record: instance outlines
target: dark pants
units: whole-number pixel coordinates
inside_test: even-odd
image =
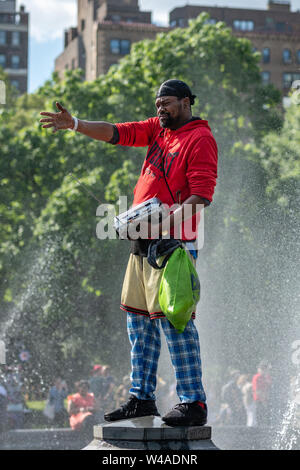
[[[61,410],[55,413],[55,416],[53,422],[56,425],[60,427],[64,427],[68,422],[68,414],[66,410],[64,409]]]
[[[96,420],[94,415],[92,414],[88,416],[87,416],[82,423],[80,430],[80,434],[81,433],[86,437],[90,439],[94,438],[93,437],[93,429],[96,424],[97,424],[97,420]]]
[[[256,417],[257,425],[260,426],[268,426],[270,421],[270,417],[269,408],[268,404],[263,402],[257,401],[256,402]]]

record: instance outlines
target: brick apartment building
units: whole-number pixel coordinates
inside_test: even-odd
[[[187,5],[173,9],[169,14],[170,27],[187,27],[189,19],[196,18],[200,13],[205,12],[209,13],[211,22],[223,21],[232,28],[234,34],[239,37],[245,37],[251,40],[254,49],[262,53],[261,66],[262,74],[262,78],[265,83],[272,83],[286,95],[295,80],[300,80],[300,12],[292,12],[289,1],[268,1],[268,10],[243,9],[222,7],[212,7]]]
[[[23,6],[20,7],[20,11],[16,11],[16,0],[0,0],[0,67],[2,67],[7,74],[12,85],[14,85],[19,91],[21,94],[27,92],[28,82],[28,31],[29,15]]]
[[[61,77],[66,69],[82,68],[85,72],[85,79],[90,82],[100,75],[106,73],[112,64],[116,64],[122,57],[130,52],[131,44],[146,38],[154,39],[157,33],[170,28],[159,27],[151,23],[151,12],[139,10],[138,0],[77,0],[77,27],[73,27],[65,31],[64,44],[64,51],[55,59],[55,69]]]

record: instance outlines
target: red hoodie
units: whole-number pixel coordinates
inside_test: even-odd
[[[211,202],[216,184],[218,152],[217,145],[207,121],[195,118],[176,130],[164,129],[160,126],[158,116],[145,121],[116,124],[119,134],[118,145],[140,147],[149,146],[139,179],[134,190],[134,197],[133,206],[151,198],[156,197],[171,207],[174,203],[163,176],[163,168],[170,189],[176,202],[178,202],[178,193],[182,204],[190,195],[197,195]],[[182,240],[195,239],[195,223],[193,223],[193,236],[183,232]]]

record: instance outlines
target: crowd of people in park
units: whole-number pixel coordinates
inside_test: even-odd
[[[216,425],[241,425],[250,427],[270,425],[272,380],[270,364],[265,361],[261,361],[258,366],[256,374],[245,374],[230,368],[228,380],[222,387],[220,393],[220,408],[216,411],[212,421]]]
[[[37,400],[43,398],[45,403],[43,414],[46,423],[52,427],[70,427],[74,430],[89,431],[95,423],[102,422],[105,409],[112,407],[117,403],[121,404],[125,399],[125,386],[128,394],[129,375],[127,382],[125,378],[121,385],[117,384],[112,374],[109,366],[96,364],[86,379],[76,381],[69,386],[63,378],[55,377],[46,395],[42,396],[37,392]],[[26,403],[29,397],[25,389],[21,366],[11,367],[4,366],[0,372],[0,433],[10,429],[19,429],[24,427],[26,414],[31,412]]]
[[[68,387],[66,381],[59,377],[55,378],[47,393],[46,404],[43,413],[47,424],[53,427],[69,427],[76,431],[91,433],[94,425],[104,421],[104,413],[108,411],[119,407],[127,401],[130,384],[130,376],[128,372],[121,381],[114,377],[108,365],[95,364],[86,378],[78,381]],[[215,386],[207,386],[207,394],[209,413],[208,424],[216,426],[236,425],[252,427],[270,425],[272,380],[271,366],[265,361],[260,361],[255,374],[245,374],[231,368],[228,373],[228,380],[217,391]],[[0,375],[0,433],[6,429],[22,428],[24,424],[24,415],[29,411],[26,405],[26,399],[22,386],[21,370],[17,367],[7,370],[6,374]],[[175,382],[170,384],[160,376],[158,377],[156,394],[158,407],[162,411],[178,401]],[[291,391],[293,382],[292,376],[291,385]]]

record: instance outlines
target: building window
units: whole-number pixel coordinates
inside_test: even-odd
[[[130,52],[130,50],[131,44],[129,40],[121,40],[121,54],[129,54]]]
[[[18,31],[13,31],[12,34],[12,45],[15,46],[19,46],[21,41],[20,40],[20,32]]]
[[[120,41],[116,39],[112,39],[110,42],[110,49],[111,53],[115,54],[119,54],[120,52]]]
[[[253,31],[254,29],[254,22],[251,20],[245,21],[247,20],[234,20],[233,25],[234,25],[234,29],[242,31]]]
[[[81,30],[82,32],[85,28],[85,19],[82,19],[81,22]]]
[[[214,18],[210,18],[204,22],[207,24],[216,24],[217,22],[218,21]]]
[[[266,85],[270,83],[270,77],[271,75],[269,71],[264,71],[262,72],[261,73],[262,81],[264,85]]]
[[[0,31],[0,45],[6,45],[6,31]]]
[[[114,22],[120,22],[121,20],[121,16],[116,14],[111,16],[111,20]]]
[[[6,66],[6,58],[5,54],[0,54],[0,67],[5,68]]]
[[[283,61],[285,64],[289,64],[292,63],[292,57],[291,50],[289,49],[284,49],[282,55]]]
[[[298,51],[297,49],[296,55],[297,59],[297,63],[299,63],[300,65],[300,48]]]
[[[185,27],[186,23],[184,18],[179,18],[174,20],[173,19],[170,23],[171,28],[172,27],[177,27],[175,26],[181,27]],[[207,24],[209,21],[210,20],[207,20]]]
[[[290,87],[292,83],[292,74],[290,73],[283,73],[283,88],[290,88]]]
[[[265,23],[267,28],[270,29],[272,29],[274,26],[274,19],[270,17],[266,17]]]
[[[11,80],[11,85],[15,87],[17,89],[19,89],[19,81],[15,79],[13,80]]]
[[[284,32],[286,29],[286,24],[283,22],[278,22],[276,23],[276,27],[275,27],[277,32]]]
[[[295,80],[300,80],[300,73],[295,73],[291,72],[293,73],[283,73],[283,88],[290,88]]]
[[[75,58],[73,58],[71,62],[71,67],[73,71],[76,67],[75,66]]]
[[[263,63],[269,63],[270,61],[270,48],[266,47],[264,49],[263,47],[262,53],[262,57]]]
[[[11,60],[11,64],[13,69],[18,69],[20,65],[20,59],[19,55],[12,55]]]
[[[110,42],[110,50],[112,54],[119,54],[124,55],[129,54],[130,50],[131,43],[129,40],[125,39],[119,40],[121,39],[112,39]]]

